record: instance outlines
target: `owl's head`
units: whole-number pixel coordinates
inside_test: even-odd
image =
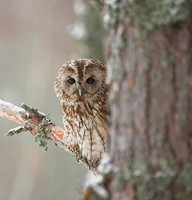
[[[106,67],[104,64],[97,60],[91,59],[76,59],[78,60],[73,60],[69,61],[60,68],[57,74],[56,79],[54,83],[54,88],[57,96],[61,102],[70,102],[72,103],[77,102],[81,102],[89,100],[95,98],[99,93],[101,94],[104,89],[102,88],[106,88],[106,81],[105,83],[106,75]]]

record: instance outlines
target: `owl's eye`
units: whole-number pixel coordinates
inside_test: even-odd
[[[89,84],[93,84],[95,81],[96,80],[92,77],[90,77],[85,81]]]
[[[70,78],[66,81],[68,81],[68,83],[72,85],[73,84],[76,82],[74,78]]]

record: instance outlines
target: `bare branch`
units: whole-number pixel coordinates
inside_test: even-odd
[[[16,106],[8,102],[4,101],[0,99],[0,117],[9,119],[10,120],[14,121],[22,125],[26,124],[25,123],[25,122],[21,116],[22,115],[26,113],[26,111],[22,108]]]
[[[21,108],[8,102],[4,101],[0,99],[0,117],[8,119],[22,125],[22,126],[17,127],[10,130],[6,135],[11,136],[19,133],[25,131],[29,131],[33,134],[32,135],[36,137],[36,140],[40,142],[40,146],[42,146],[46,148],[47,140],[48,140],[52,142],[57,146],[72,154],[77,160],[77,161],[82,163],[92,171],[95,173],[97,171],[96,168],[90,167],[89,163],[84,159],[82,157],[79,153],[78,150],[71,149],[69,145],[67,143],[64,136],[64,130],[60,127],[56,126],[46,115],[40,112],[36,109],[30,107],[23,104]]]

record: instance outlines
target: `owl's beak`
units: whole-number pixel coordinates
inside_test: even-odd
[[[80,86],[78,89],[79,96],[81,97],[82,95],[82,88]]]

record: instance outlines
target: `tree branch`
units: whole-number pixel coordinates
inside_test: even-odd
[[[25,131],[29,131],[33,134],[32,135],[36,137],[36,141],[40,141],[40,146],[43,146],[46,150],[47,140],[48,140],[52,142],[57,146],[72,154],[77,160],[77,161],[82,163],[92,171],[95,173],[97,169],[90,166],[88,162],[83,158],[78,150],[71,149],[67,142],[66,141],[64,135],[64,130],[60,127],[57,126],[44,114],[35,109],[24,104],[20,107],[19,107],[8,102],[4,101],[0,99],[0,117],[8,119],[21,125],[23,125],[12,129],[5,135],[10,136],[11,136],[19,133]]]

